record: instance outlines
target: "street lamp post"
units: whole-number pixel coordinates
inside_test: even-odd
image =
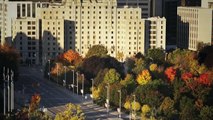
[[[80,75],[82,76],[82,87],[81,91],[82,95],[82,99],[84,96],[84,74]]]
[[[134,117],[132,118],[136,119],[136,113],[135,108],[136,110],[135,102],[136,102],[135,98],[135,94],[133,95],[134,99],[134,103],[133,101],[134,105],[133,113]]]
[[[106,87],[107,89],[107,97],[105,105],[107,109],[107,115],[109,118],[109,108],[110,104],[109,104],[110,90],[110,86],[108,82]]]
[[[75,84],[74,79],[74,70],[72,70],[73,74],[73,83],[71,85],[73,89],[73,94],[74,92],[74,88]]]
[[[77,89],[77,96],[78,94],[78,72],[76,73],[77,75],[77,80],[76,78],[77,83],[77,87],[76,85]]]
[[[118,117],[121,118],[121,90],[118,90],[119,96],[119,108],[117,110],[119,114]]]
[[[11,72],[11,113],[14,109],[14,84],[13,80],[14,76],[14,72],[12,70]]]
[[[64,66],[65,72],[64,80],[63,83],[65,84],[63,84],[66,88],[66,66]]]
[[[58,67],[58,63],[56,63],[57,71],[57,85],[58,83],[58,74],[59,72]]]
[[[48,60],[49,66],[49,71],[48,76],[49,74],[49,82],[50,80],[50,60]]]
[[[10,82],[9,69],[7,69],[7,81],[8,79],[7,83],[8,95],[8,112],[10,112],[10,85],[8,84],[10,84],[9,80]]]
[[[93,82],[94,79],[93,78],[91,79],[92,83],[92,88],[91,92],[92,90],[91,94],[92,102],[95,102],[93,100],[94,96],[93,96],[94,84],[94,80]]]

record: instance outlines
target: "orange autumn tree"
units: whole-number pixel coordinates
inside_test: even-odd
[[[167,78],[170,82],[173,82],[175,78],[176,74],[176,69],[174,67],[170,67],[165,70],[165,74]]]
[[[40,94],[35,93],[31,98],[31,99],[29,107],[30,112],[32,112],[38,108],[41,98]]]
[[[73,64],[71,65],[75,65],[82,61],[82,57],[79,55],[80,54],[72,50],[68,50],[68,51],[58,56],[59,61],[60,60],[63,60],[67,62]]]

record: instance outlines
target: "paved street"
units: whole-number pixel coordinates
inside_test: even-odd
[[[65,109],[64,105],[71,102],[72,103],[81,105],[83,110],[86,115],[86,119],[89,120],[94,120],[98,119],[100,120],[107,119],[106,109],[103,107],[98,106],[93,104],[91,99],[89,100],[82,100],[82,96],[74,94],[70,91],[62,87],[43,78],[43,74],[40,70],[39,67],[35,68],[29,67],[21,67],[20,70],[20,76],[18,81],[16,82],[15,87],[15,95],[16,107],[20,107],[24,104],[25,104],[29,103],[30,97],[35,93],[39,93],[41,96],[41,102],[40,107],[42,108],[44,107],[48,109],[48,114],[53,115],[53,116],[57,113],[62,111]],[[109,118],[117,118],[117,112],[115,111],[111,111],[109,115]],[[126,117],[128,116],[122,115]]]

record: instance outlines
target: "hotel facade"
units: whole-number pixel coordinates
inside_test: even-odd
[[[122,7],[117,7],[117,0],[67,0],[60,3],[32,3],[32,7],[35,4],[35,14],[33,14],[34,8],[28,9],[33,13],[28,16],[28,12],[26,12],[26,18],[21,13],[19,18],[17,13],[12,21],[12,41],[21,53],[23,57],[23,62],[29,59],[34,64],[44,64],[49,59],[53,58],[62,53],[70,49],[74,50],[83,56],[84,56],[91,47],[98,44],[103,45],[107,48],[109,55],[118,58],[118,54],[123,56],[118,60],[124,61],[126,57],[132,56],[140,52],[144,54],[148,48],[161,48],[165,49],[166,26],[166,22],[165,18],[154,18],[142,19],[141,12],[142,14],[141,8],[137,7],[130,7],[126,6]],[[27,36],[28,42],[20,44],[20,40],[16,39],[17,33]],[[25,49],[27,49],[30,48],[31,53],[24,53]],[[27,23],[30,21],[36,24],[34,25]],[[35,28],[34,33],[31,28]],[[35,59],[33,58],[39,56],[39,58]],[[26,2],[18,2],[23,4]],[[22,25],[26,23],[26,27]],[[19,50],[21,46],[23,50]],[[25,28],[20,29],[21,26]],[[20,24],[21,20],[23,24]],[[160,30],[160,33],[156,32]],[[160,27],[156,26],[160,25]],[[31,32],[31,34],[27,33]]]
[[[192,7],[178,7],[177,15],[177,45],[179,48],[183,48],[195,51],[197,50],[198,44],[202,42],[203,43],[211,45],[213,40],[213,21],[212,23],[213,19],[212,12],[213,12],[211,8]]]

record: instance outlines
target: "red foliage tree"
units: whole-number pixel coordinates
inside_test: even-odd
[[[197,80],[198,80],[198,83],[208,86],[210,86],[212,83],[210,79],[209,78],[209,74],[208,73],[205,73],[201,74]]]
[[[185,73],[184,72],[181,76],[181,77],[185,82],[193,78],[193,74],[189,72]]]
[[[165,70],[165,74],[167,78],[170,82],[173,82],[175,78],[176,74],[176,69],[172,67],[170,67]]]
[[[58,60],[61,61],[65,61],[74,65],[82,61],[82,57],[79,55],[80,54],[72,50],[68,50],[68,51],[58,56]]]

